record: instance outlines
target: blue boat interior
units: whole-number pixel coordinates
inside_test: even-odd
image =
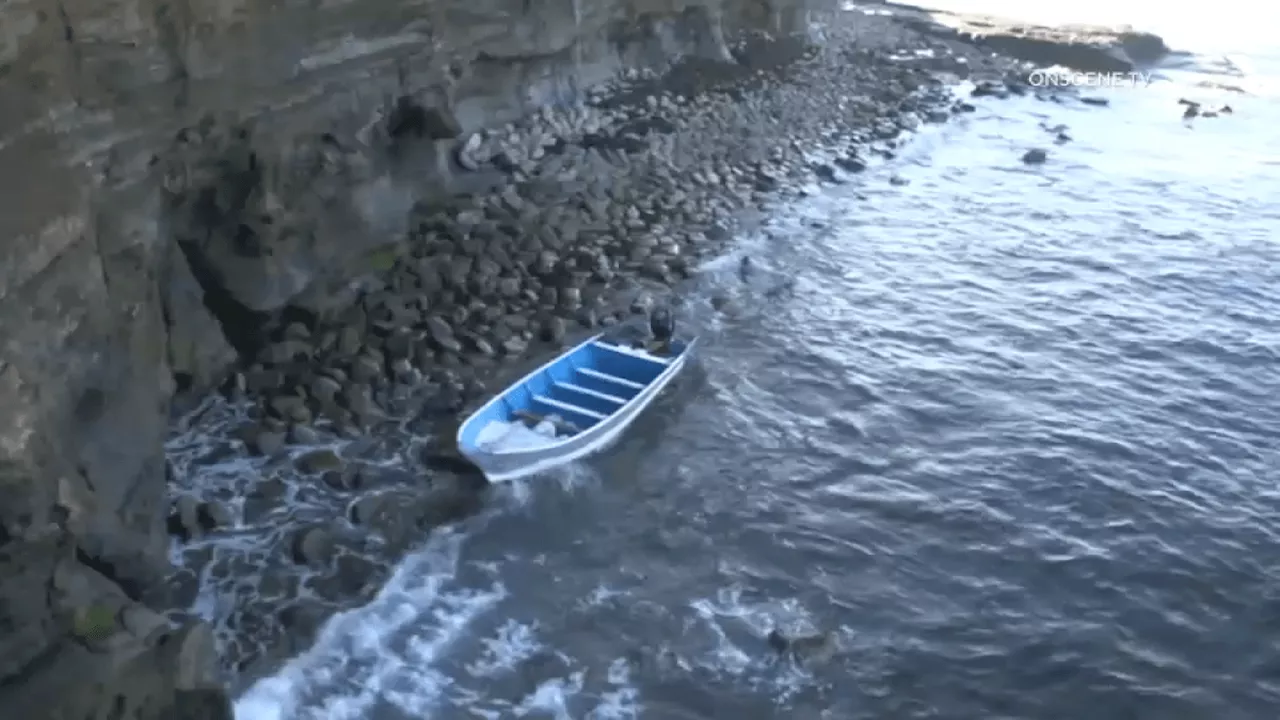
[[[687,349],[687,343],[673,342],[669,353],[662,356],[649,356],[597,339],[580,346],[511,387],[494,403],[472,417],[463,429],[459,441],[461,445],[474,447],[480,431],[492,421],[515,422],[527,414],[545,417],[555,415],[567,422],[569,427],[562,427],[558,437],[566,438],[589,430],[620,409],[658,378]]]

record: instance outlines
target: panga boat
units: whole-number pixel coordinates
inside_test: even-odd
[[[615,343],[600,334],[571,349],[520,379],[467,418],[457,432],[457,447],[464,456],[482,470],[491,482],[509,481],[534,474],[583,457],[604,448],[631,424],[682,369],[697,340],[673,340],[659,352]]]

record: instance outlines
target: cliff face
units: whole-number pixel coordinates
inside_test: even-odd
[[[788,32],[806,27],[805,0],[385,0],[264,3],[204,0],[4,0],[0,7],[0,556],[0,707],[34,708],[21,717],[186,717],[227,713],[208,662],[214,649],[199,625],[170,630],[142,604],[167,569],[164,439],[173,400],[206,391],[242,352],[256,351],[264,322],[283,313],[324,313],[340,305],[387,246],[402,237],[414,201],[484,183],[485,172],[457,149],[474,129],[510,120],[541,104],[572,102],[582,90],[630,66],[657,64],[684,52],[726,58],[725,34],[751,28]]]

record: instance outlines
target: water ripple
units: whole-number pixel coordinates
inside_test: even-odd
[[[859,633],[897,635],[883,664],[860,669],[859,705],[898,717],[1060,717],[1084,710],[1106,717],[1255,717],[1276,695],[1257,670],[1277,653],[1255,639],[1267,622],[1257,600],[1275,594],[1280,500],[1273,486],[1280,454],[1270,436],[1279,425],[1280,249],[1236,221],[1243,199],[1230,188],[1195,182],[1108,177],[1088,159],[1106,157],[1088,148],[1048,178],[1000,162],[984,169],[981,148],[937,151],[919,163],[930,172],[903,193],[864,191],[865,200],[826,205],[837,233],[822,233],[773,258],[801,277],[798,296],[753,327],[730,329],[714,359],[732,356],[732,405],[724,410],[740,467],[769,463],[773,473],[749,473],[756,502],[735,542],[751,546],[756,575],[788,578],[804,594],[821,585],[831,604],[857,612]],[[983,141],[1004,146],[1019,123],[1009,119]],[[809,462],[781,460],[787,445],[807,447]],[[687,446],[715,464],[716,445],[698,441]],[[1195,214],[1168,212],[1186,197]]]

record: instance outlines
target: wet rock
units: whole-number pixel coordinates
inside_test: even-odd
[[[440,349],[457,353],[462,351],[462,346],[455,336],[453,329],[445,319],[439,316],[429,316],[424,323],[429,336]]]
[[[332,401],[341,392],[342,386],[340,382],[332,377],[323,374],[314,376],[309,386],[311,395],[321,401]]]
[[[351,380],[356,383],[368,383],[381,377],[383,373],[383,363],[370,352],[359,356],[352,362],[350,376]]]
[[[312,601],[301,600],[293,604],[282,608],[279,615],[279,620],[284,628],[291,634],[298,634],[306,636],[313,636],[330,614],[325,608]],[[305,642],[301,644],[310,644]]]
[[[243,372],[236,371],[231,373],[221,385],[219,389],[220,393],[225,397],[233,401],[237,401],[242,399],[247,390],[247,380]]]
[[[205,532],[211,532],[215,530],[232,526],[234,522],[234,518],[230,510],[223,503],[216,501],[205,501],[200,504],[197,513],[197,520]]]
[[[483,508],[485,491],[488,485],[487,480],[469,473],[464,475],[454,476],[439,475],[432,479],[430,488],[423,498],[419,523],[422,527],[433,528],[461,521],[476,514]]]
[[[348,508],[347,514],[348,518],[353,524],[361,526],[369,526],[374,524],[377,520],[379,513],[383,511],[389,502],[394,502],[384,493],[374,493],[358,498]]]
[[[950,116],[946,111],[938,109],[930,110],[925,113],[925,121],[934,124],[939,124],[944,123],[950,120]]]
[[[359,350],[362,340],[362,328],[355,325],[346,325],[338,332],[336,342],[336,349],[338,353],[344,356],[354,355]]]
[[[175,686],[185,690],[191,690],[220,688],[222,678],[216,661],[217,653],[217,641],[210,627],[202,623],[188,623],[156,641],[176,650],[173,667]]]
[[[277,417],[304,422],[310,419],[310,414],[305,398],[297,395],[287,394],[282,394],[273,396],[268,402],[268,406]]]
[[[838,635],[832,631],[813,634],[787,635],[774,628],[766,638],[769,647],[781,656],[788,657],[796,661],[809,666],[828,663],[840,649]]]
[[[353,382],[344,387],[341,399],[343,404],[355,418],[358,422],[367,423],[380,419],[383,415],[373,399],[371,390],[369,386]]]
[[[345,463],[342,459],[333,449],[325,448],[311,451],[299,456],[294,463],[297,470],[305,474],[318,474],[330,471],[341,471]]]
[[[193,538],[201,536],[205,533],[198,516],[198,500],[188,496],[182,496],[176,501],[171,511],[166,524],[169,534],[185,542]]]
[[[496,351],[484,337],[474,336],[470,338],[472,346],[481,355],[489,357],[496,355]]]
[[[313,349],[308,341],[301,339],[288,339],[268,346],[258,358],[264,365],[280,365],[298,361],[304,362],[311,357]]]
[[[291,540],[290,549],[291,557],[294,563],[314,567],[326,567],[331,563],[336,546],[335,537],[327,528],[317,526],[303,529],[296,532]]]
[[[283,332],[283,336],[285,340],[307,341],[311,339],[311,330],[304,324],[300,322],[293,322],[288,324]]]
[[[581,308],[575,315],[578,322],[583,328],[592,329],[596,328],[600,323],[600,319],[595,308]]]
[[[253,484],[245,496],[242,511],[245,523],[254,523],[280,506],[288,491],[288,487],[283,479],[276,474],[263,478]]]
[[[1012,95],[1019,96],[1023,96],[1027,95],[1031,88],[1027,82],[1022,78],[1018,77],[1007,77],[1004,82],[1006,90]]]
[[[410,384],[414,383],[421,377],[420,373],[405,357],[392,361],[390,369],[392,375],[398,382]]]
[[[1036,148],[1026,151],[1020,159],[1024,164],[1033,165],[1043,164],[1047,161],[1048,155],[1046,150]]]
[[[865,170],[867,166],[864,162],[855,155],[847,155],[849,156],[839,157],[833,161],[836,165],[847,172],[854,173],[859,173]]]
[[[567,325],[564,318],[554,315],[545,318],[540,324],[539,335],[539,339],[545,342],[554,343],[562,343],[566,337],[567,331]]]
[[[322,473],[321,479],[327,486],[336,490],[345,491],[360,490],[365,484],[365,473],[361,468],[350,466],[340,469],[328,470]]]
[[[405,328],[397,328],[383,342],[383,350],[387,358],[394,360],[406,359],[411,357],[414,349],[414,338]]]
[[[255,425],[247,428],[241,432],[241,438],[251,453],[264,456],[271,456],[276,454],[284,448],[286,440],[286,433],[278,430],[272,429],[264,425]]]
[[[1008,92],[1003,85],[990,81],[983,81],[976,84],[970,95],[976,98],[987,97],[991,97],[1003,99],[1008,97]]]
[[[321,597],[334,602],[350,603],[353,598],[361,599],[370,595],[377,590],[384,573],[383,568],[368,558],[349,554],[337,555],[333,573],[324,577],[316,579],[311,586],[314,592]]]
[[[421,535],[426,526],[419,521],[423,506],[421,497],[411,492],[395,490],[377,492],[358,499],[349,506],[348,519],[357,526],[366,528],[380,536],[393,552],[402,550]]]
[[[832,166],[825,164],[818,164],[814,166],[814,174],[822,180],[828,182],[836,183],[840,181],[835,170]]]
[[[295,424],[290,428],[288,436],[289,442],[295,445],[300,445],[307,446],[320,444],[322,441],[320,434],[315,430],[307,425]]]

